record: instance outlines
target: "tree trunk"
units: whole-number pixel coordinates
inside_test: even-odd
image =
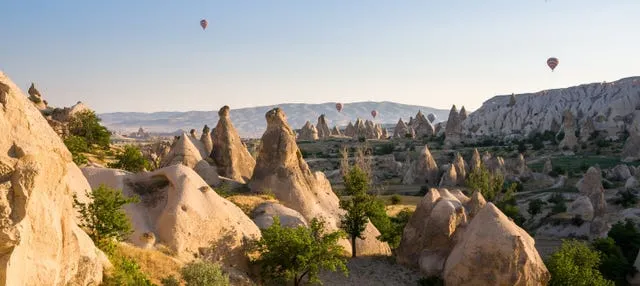
[[[352,258],[356,257],[356,238],[357,238],[356,236],[352,236],[351,238],[352,252]]]

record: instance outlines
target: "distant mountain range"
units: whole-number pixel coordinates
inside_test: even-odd
[[[286,113],[289,124],[295,129],[301,128],[307,120],[315,124],[319,115],[324,114],[331,129],[334,125],[346,126],[349,121],[354,121],[358,118],[365,119],[372,119],[371,111],[376,109],[377,115],[374,122],[384,124],[396,124],[399,118],[408,121],[409,117],[415,116],[419,110],[426,115],[432,113],[437,117],[436,122],[447,120],[449,109],[437,109],[429,107],[388,102],[357,102],[344,104],[342,112],[338,112],[335,107],[336,102],[318,104],[305,104],[291,103],[276,105],[234,109],[232,107],[230,115],[233,123],[242,138],[259,138],[266,128],[265,112],[275,107],[280,107]],[[218,118],[217,110],[213,111],[161,112],[146,113],[134,112],[120,112],[99,114],[103,124],[109,129],[121,133],[127,133],[137,131],[141,126],[146,132],[159,133],[172,133],[178,130],[184,130],[197,129],[199,134],[205,124],[213,128],[217,124]]]

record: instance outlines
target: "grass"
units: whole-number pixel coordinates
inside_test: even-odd
[[[235,195],[226,198],[239,207],[246,215],[250,216],[251,212],[260,204],[267,201],[274,202],[278,201],[266,195]]]
[[[179,271],[183,264],[174,258],[154,249],[141,249],[125,243],[120,243],[118,246],[116,251],[121,255],[134,260],[140,267],[140,270],[146,274],[152,282],[158,285],[161,285],[161,279],[171,275],[176,277],[180,277]]]

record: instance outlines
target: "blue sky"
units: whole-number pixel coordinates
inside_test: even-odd
[[[290,102],[317,103],[335,101],[392,101],[443,108],[456,104],[473,110],[493,95],[530,92],[591,82],[610,81],[640,74],[640,0],[597,1],[585,0],[481,0],[402,1],[374,0],[235,0],[219,1],[117,0],[103,1],[69,0],[53,1],[3,0],[0,21],[0,68],[25,90],[33,80],[51,105],[64,106],[83,101],[99,112],[138,111],[216,110],[225,103],[234,108]],[[560,64],[553,74],[545,65],[549,56],[559,57]],[[208,19],[210,27],[204,32],[198,25],[202,18]]]

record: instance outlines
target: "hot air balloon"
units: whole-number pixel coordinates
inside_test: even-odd
[[[341,111],[343,107],[344,106],[340,103],[336,103],[336,104],[335,106],[338,112],[342,112]]]
[[[200,22],[200,26],[201,26],[203,30],[205,30],[208,24],[207,20],[206,19],[202,19]]]
[[[372,110],[371,113],[372,116],[375,120],[375,118],[377,115],[377,111],[376,110]]]
[[[557,65],[558,65],[559,61],[557,58],[553,57],[552,57],[547,60],[547,64],[552,70],[553,72]]]

